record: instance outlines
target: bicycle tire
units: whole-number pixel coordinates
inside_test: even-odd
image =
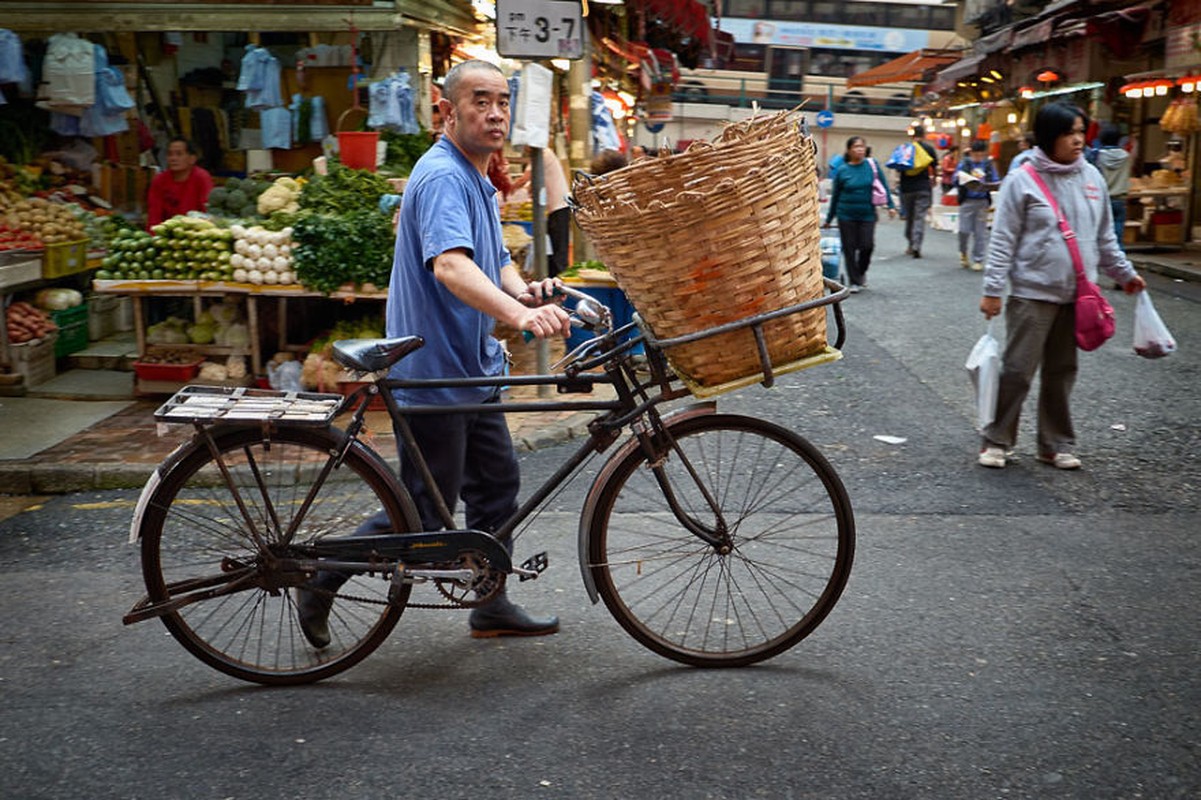
[[[185,605],[160,617],[170,632],[192,654],[211,667],[239,679],[269,685],[304,684],[327,678],[356,664],[378,647],[397,624],[412,589],[407,583],[394,586],[385,574],[353,576],[338,593],[329,616],[331,645],[318,651],[309,645],[299,629],[294,590],[304,579],[299,573],[284,574],[267,566],[230,488],[220,474],[206,441],[197,440],[186,447],[151,495],[140,525],[143,575],[151,602],[170,600],[172,583],[188,579],[221,579],[235,565],[255,564],[257,584],[237,592]],[[345,439],[341,431],[284,427],[265,435],[259,428],[235,428],[212,435],[254,524],[270,548],[278,548],[280,535],[293,521],[321,467]],[[420,530],[416,508],[385,462],[357,441],[325,482],[305,514],[292,541],[302,545],[330,534],[347,535],[376,510],[385,508],[395,531]]]
[[[603,480],[587,528],[588,567],[602,601],[623,629],[650,650],[675,661],[699,667],[740,667],[768,659],[795,645],[815,630],[836,604],[849,576],[854,554],[854,518],[849,498],[834,469],[813,445],[793,431],[763,420],[735,415],[708,415],[667,422],[667,429],[680,450],[666,450],[662,433],[655,437],[655,449],[679,503],[693,519],[712,525],[715,515],[683,465],[680,452],[684,453],[720,508],[730,531],[729,553],[723,553],[688,530],[670,509],[641,446],[628,451]]]

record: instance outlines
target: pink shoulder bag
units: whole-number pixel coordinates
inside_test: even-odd
[[[1057,218],[1058,224],[1067,244],[1076,273],[1077,291],[1075,303],[1075,336],[1078,347],[1085,351],[1092,351],[1098,348],[1114,335],[1116,325],[1114,310],[1101,293],[1098,286],[1087,278],[1076,236],[1043,179],[1031,164],[1025,162],[1022,166],[1038,185]]]
[[[884,206],[888,204],[888,193],[882,181],[874,160],[869,157],[868,161],[873,173],[872,194],[872,202],[873,206]]]

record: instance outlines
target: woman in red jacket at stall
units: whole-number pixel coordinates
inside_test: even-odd
[[[213,178],[204,168],[197,166],[198,154],[194,145],[186,138],[176,137],[169,142],[166,156],[167,170],[158,174],[151,182],[148,194],[147,229],[175,216],[192,211],[206,211],[209,194],[213,188]]]

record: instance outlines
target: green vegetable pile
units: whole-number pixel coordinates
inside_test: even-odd
[[[224,185],[213,189],[208,197],[208,213],[218,216],[253,219],[259,215],[257,204],[259,197],[272,183],[248,178],[242,179],[228,178]]]
[[[300,196],[300,213],[287,216],[292,228],[292,258],[297,280],[306,287],[328,293],[348,284],[358,287],[368,283],[383,289],[389,282],[394,244],[391,216],[379,209],[380,197],[393,191],[386,179],[374,173],[333,165],[327,175],[314,177],[303,185]]]
[[[405,134],[389,131],[381,131],[380,134],[386,146],[384,163],[381,170],[403,177],[409,175],[415,163],[430,147],[433,143],[433,139],[429,131],[423,131],[413,134]]]

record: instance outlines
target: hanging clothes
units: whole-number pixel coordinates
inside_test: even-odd
[[[27,85],[30,78],[29,71],[25,61],[22,42],[17,34],[7,29],[0,28],[0,84],[6,84],[13,83]],[[0,103],[5,101],[0,93]]]
[[[95,102],[94,49],[91,42],[81,39],[74,33],[53,34],[49,40],[43,63],[43,84],[41,94],[51,108],[66,111],[66,107],[76,107],[77,114],[82,112],[78,107],[91,105]]]
[[[253,109],[275,108],[283,105],[281,90],[281,66],[279,61],[266,49],[256,45],[248,45],[242,60],[237,89],[246,92],[245,107]]]
[[[409,134],[418,132],[420,128],[416,120],[411,82],[408,73],[402,70],[396,74],[374,82],[368,88],[369,114],[367,123],[368,127],[386,129]]]
[[[265,149],[291,149],[292,116],[291,111],[286,107],[279,107],[260,110],[261,137],[262,137],[261,147]]]
[[[118,70],[109,67],[107,53],[103,46],[96,44],[93,50],[95,103],[85,109],[80,121],[80,135],[89,136],[105,136],[128,131],[129,125],[126,112],[134,108],[135,104],[125,87],[124,75]]]

